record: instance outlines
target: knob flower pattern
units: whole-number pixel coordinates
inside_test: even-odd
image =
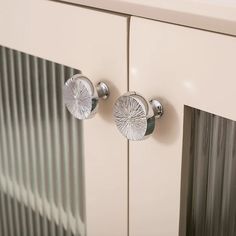
[[[71,77],[65,84],[64,89],[64,101],[67,108],[73,116],[77,118],[78,119],[86,119],[90,115],[92,107],[92,94],[93,92],[90,85],[86,83],[88,81],[78,78]]]
[[[122,134],[127,138],[130,140],[142,140],[145,135],[147,128],[146,110],[144,104],[142,104],[142,102],[135,98],[130,96],[123,96],[119,98],[118,98],[114,106],[113,113],[117,127]]]

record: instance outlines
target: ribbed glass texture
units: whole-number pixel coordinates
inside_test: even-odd
[[[189,149],[190,167],[188,179],[189,183],[188,192],[187,223],[187,236],[236,236],[236,122],[206,112],[191,108],[187,108],[190,112],[191,125],[189,130],[190,134],[190,145]]]
[[[78,72],[74,69],[4,47],[0,47],[0,236],[32,236],[38,235],[42,236],[85,235],[84,208],[83,158],[82,133],[82,125],[81,121],[74,119],[66,109],[63,102],[63,88],[65,80]]]

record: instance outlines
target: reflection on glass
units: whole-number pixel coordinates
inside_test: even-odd
[[[187,179],[188,179],[187,210],[187,236],[236,236],[236,144],[236,122],[202,111],[189,107],[185,107],[185,117],[188,113],[189,124],[188,129],[184,131],[186,136],[187,134],[190,140],[189,145],[184,141],[184,149],[188,147],[187,156],[189,163],[189,169]]]
[[[78,71],[71,68],[0,46],[0,236],[37,235],[45,236],[50,235],[85,235],[84,210],[83,162],[82,135],[82,122],[74,119],[65,108],[63,103],[62,92],[64,81]]]

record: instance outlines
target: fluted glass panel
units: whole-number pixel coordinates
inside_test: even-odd
[[[65,80],[79,71],[47,60],[46,60],[0,46],[0,235],[5,236],[31,235],[47,236],[76,235],[85,236],[84,210],[83,153],[83,131],[82,122],[72,117],[65,107],[63,102],[62,91]]]
[[[190,121],[189,131],[190,142],[188,156],[190,162],[188,176],[188,191],[187,222],[187,236],[236,236],[236,122],[216,115],[188,107],[186,107]]]

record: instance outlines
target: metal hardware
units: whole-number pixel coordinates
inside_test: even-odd
[[[67,80],[64,86],[64,102],[67,108],[72,115],[76,118],[81,120],[88,119],[92,118],[96,113],[98,109],[99,103],[99,98],[106,99],[109,97],[109,89],[107,85],[103,82],[99,82],[95,87],[92,83],[88,78],[81,74],[75,74],[71,78]]]
[[[153,99],[149,102],[144,98],[140,95],[134,92],[128,92],[122,96],[117,99],[114,105],[113,114],[117,128],[127,139],[136,141],[137,140],[142,140],[152,134],[155,128],[155,118],[160,118],[163,114],[163,107],[161,103],[157,100]]]

